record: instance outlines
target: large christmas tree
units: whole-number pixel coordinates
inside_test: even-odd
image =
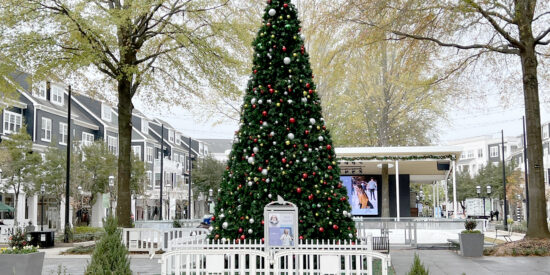
[[[253,64],[253,73],[248,85],[242,108],[240,129],[237,133],[226,171],[222,182],[213,222],[212,239],[263,239],[263,209],[266,204],[277,199],[278,195],[296,204],[299,209],[299,234],[301,239],[349,239],[354,237],[355,230],[350,211],[346,190],[339,181],[339,171],[330,135],[322,117],[320,99],[316,92],[308,56],[304,47],[304,38],[300,33],[300,25],[294,5],[288,0],[272,0],[267,2],[262,26],[253,45],[255,49]]]

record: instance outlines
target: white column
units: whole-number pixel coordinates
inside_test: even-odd
[[[24,227],[28,224],[25,219],[25,208],[26,194],[24,193],[20,193],[16,207],[17,207],[17,221],[19,224],[20,225]]]
[[[434,182],[432,182],[432,194],[433,210],[433,217],[436,218],[436,183]]]
[[[103,206],[103,194],[99,194],[96,194],[96,198],[95,202],[92,206],[92,212],[90,225],[93,227],[103,227],[102,220],[105,216],[105,209]]]
[[[435,182],[436,192],[436,206],[439,208],[437,209],[441,209],[440,198],[439,185],[439,181],[437,181]],[[437,216],[437,218],[440,218],[441,216],[440,211]]]
[[[397,217],[397,221],[400,221],[400,204],[399,185],[399,163],[396,159],[395,165],[395,169],[396,173],[395,172],[396,182],[396,199]]]
[[[452,161],[453,179],[453,214],[454,218],[458,218],[457,198],[457,194],[456,189],[457,191],[456,184],[456,161]]]
[[[31,196],[28,201],[29,215],[29,219],[35,227],[35,229],[38,224],[37,221],[38,221],[38,217],[37,216],[39,212],[38,204],[39,200],[39,196],[35,195]]]
[[[445,218],[448,218],[448,212],[449,208],[448,201],[449,203],[448,198],[448,188],[447,181],[446,178],[443,182],[445,190],[445,203],[446,209],[445,214]]]

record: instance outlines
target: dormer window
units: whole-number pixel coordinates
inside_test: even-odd
[[[175,143],[178,145],[182,144],[181,143],[181,136],[180,134],[176,134],[175,139]]]
[[[148,133],[149,125],[148,121],[147,121],[143,119],[142,118],[141,131],[144,133]]]
[[[106,121],[111,122],[112,116],[111,117],[112,111],[111,107],[103,103],[102,102],[101,111],[101,115],[102,119]]]
[[[50,95],[50,99],[52,103],[59,105],[63,105],[64,103],[64,93],[62,88],[57,86],[52,85]]]
[[[33,94],[34,96],[39,98],[46,99],[47,83],[45,82],[42,82],[38,83],[37,87],[34,88],[36,89],[33,89]]]
[[[170,143],[171,142],[174,142],[174,131],[170,130],[169,130],[168,134]]]

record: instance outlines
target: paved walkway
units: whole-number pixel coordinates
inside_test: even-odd
[[[533,275],[546,274],[550,274],[550,257],[491,257],[469,258],[459,256],[456,251],[442,250],[423,250],[404,249],[400,250],[391,250],[392,262],[397,275],[407,274],[413,262],[415,253],[418,254],[425,267],[429,269],[429,274],[446,275],[459,275],[463,274],[470,275],[491,275],[495,274],[502,275],[511,274],[509,275],[526,274]]]

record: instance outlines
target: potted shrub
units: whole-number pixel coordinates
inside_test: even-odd
[[[477,221],[473,220],[466,220],[464,225],[466,229],[459,234],[460,246],[460,251],[462,256],[467,257],[481,257],[483,252],[484,239],[484,235],[479,230],[475,230],[477,225]]]
[[[2,268],[2,272],[7,271],[1,274],[17,274],[40,275],[42,274],[42,270],[44,257],[45,252],[38,252],[38,247],[30,246],[25,238],[25,235],[21,229],[17,229],[11,237],[10,235],[10,247],[0,249],[0,265]]]

